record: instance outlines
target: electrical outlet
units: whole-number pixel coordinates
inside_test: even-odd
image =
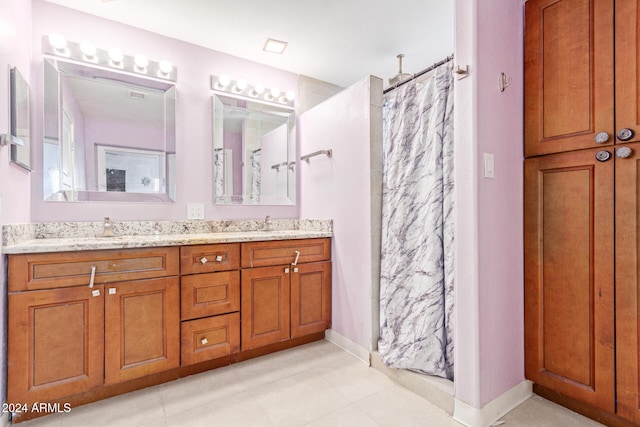
[[[187,218],[190,219],[204,219],[204,204],[198,203],[191,203],[187,205]]]

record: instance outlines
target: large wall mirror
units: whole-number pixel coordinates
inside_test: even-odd
[[[56,201],[175,201],[175,87],[173,83],[131,75],[75,63],[46,58],[44,65],[44,141],[43,158],[44,200]]]
[[[295,205],[295,121],[295,113],[292,109],[255,101],[216,94],[214,98],[214,198],[216,204]]]

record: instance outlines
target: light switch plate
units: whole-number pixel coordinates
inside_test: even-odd
[[[187,219],[204,219],[204,204],[198,203],[191,203],[187,205]]]
[[[491,153],[483,153],[484,161],[484,177],[487,178],[494,178],[494,155]]]

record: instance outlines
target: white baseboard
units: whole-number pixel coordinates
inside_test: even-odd
[[[0,415],[0,427],[9,427],[11,423],[10,422],[9,417],[9,413],[7,412],[5,412]]]
[[[369,351],[353,341],[339,334],[333,330],[330,329],[325,331],[325,339],[330,342],[339,347],[348,353],[352,355],[363,362],[369,366],[371,366],[371,355]]]
[[[454,408],[453,419],[468,427],[489,427],[517,406],[529,398],[532,394],[532,382],[525,380],[479,409],[471,406],[466,403],[456,399]]]

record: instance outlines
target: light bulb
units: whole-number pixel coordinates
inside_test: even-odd
[[[165,74],[169,74],[172,71],[173,67],[173,66],[170,61],[166,60],[161,60],[159,63],[159,67],[161,72]]]
[[[292,101],[295,99],[295,95],[293,91],[287,91],[285,95],[287,101],[291,102]]]
[[[113,63],[118,64],[122,61],[124,57],[123,53],[120,49],[116,48],[112,48],[110,49],[109,50],[109,56],[113,62]]]
[[[141,69],[145,69],[147,66],[149,61],[147,57],[145,55],[141,54],[136,54],[134,58],[134,61],[137,67]]]
[[[239,91],[242,91],[246,89],[247,85],[247,84],[246,80],[242,79],[238,79],[236,83],[236,86]]]
[[[96,54],[96,47],[92,42],[88,41],[84,41],[80,44],[80,48],[82,52],[86,57],[91,58]]]
[[[225,75],[221,75],[220,77],[219,75],[218,81],[219,85],[224,88],[230,84],[230,80],[229,76]]]
[[[279,89],[274,87],[270,91],[270,95],[274,98],[278,98],[280,96],[281,92]]]
[[[264,92],[265,88],[263,84],[261,83],[256,83],[254,86],[254,92],[258,95],[262,94]]]
[[[60,34],[56,33],[54,33],[49,35],[49,42],[55,49],[59,50],[63,50],[66,48],[67,44],[65,37]]]

